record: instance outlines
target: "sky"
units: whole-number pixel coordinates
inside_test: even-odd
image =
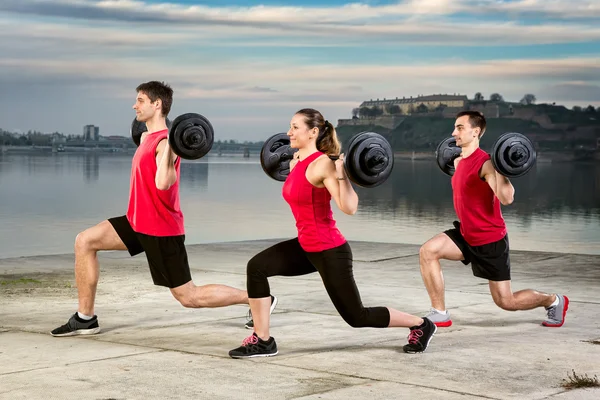
[[[13,131],[33,130],[81,135],[85,124],[99,125],[101,135],[129,135],[137,84],[151,80],[165,81],[175,89],[170,119],[188,111],[205,115],[215,128],[215,140],[257,141],[287,130],[294,111],[307,107],[319,109],[329,121],[350,117],[363,100],[437,94],[462,94],[472,98],[477,91],[486,97],[499,92],[507,101],[518,101],[527,93],[533,93],[541,102],[600,107],[600,0],[449,0],[363,1],[325,0],[256,1],[228,0],[0,0],[0,128]]]

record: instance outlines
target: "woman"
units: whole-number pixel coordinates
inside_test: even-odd
[[[296,276],[319,272],[329,296],[340,315],[351,327],[410,327],[408,342],[403,348],[406,353],[424,352],[437,328],[431,321],[386,307],[364,307],[353,277],[351,248],[338,228],[333,217],[330,203],[332,196],[340,210],[349,215],[355,214],[358,206],[358,197],[345,171],[339,142],[333,125],[324,119],[321,113],[313,109],[302,109],[293,116],[288,133],[291,147],[299,149],[290,163],[290,172],[283,186],[283,197],[290,205],[298,230],[298,237],[275,245],[254,256],[249,262],[247,268],[247,289],[254,325],[254,333],[244,340],[241,346],[229,352],[230,357],[237,358],[275,356],[278,352],[275,340],[269,333],[269,324],[271,300],[268,276]],[[328,156],[339,156],[334,163]]]

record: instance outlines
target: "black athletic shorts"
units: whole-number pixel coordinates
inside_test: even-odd
[[[140,233],[134,231],[125,215],[108,219],[127,248],[132,257],[145,251],[154,285],[165,286],[169,288],[174,288],[183,285],[191,280],[191,276],[186,249],[184,243],[186,235],[161,237],[147,235]]]
[[[470,246],[463,237],[460,231],[460,222],[454,221],[454,229],[446,230],[444,233],[449,236],[461,251],[464,257],[463,264],[468,265],[470,262],[474,276],[493,281],[503,281],[511,279],[510,272],[509,244],[508,235],[501,239],[495,242],[479,246]]]

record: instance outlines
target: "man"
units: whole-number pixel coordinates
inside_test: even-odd
[[[453,136],[456,140],[456,145],[461,148],[461,155],[454,160],[455,170],[451,180],[454,206],[459,221],[454,221],[454,228],[438,234],[424,244],[420,250],[420,265],[422,277],[431,301],[432,309],[426,316],[439,327],[448,327],[453,324],[450,315],[446,308],[444,294],[444,281],[440,263],[440,259],[460,261],[466,265],[471,264],[474,276],[488,280],[491,294],[496,305],[507,311],[527,310],[544,306],[547,312],[547,319],[541,324],[548,327],[559,327],[563,325],[569,302],[568,297],[558,294],[548,294],[529,289],[512,292],[510,271],[509,244],[506,226],[501,211],[500,204],[509,205],[513,202],[515,190],[508,178],[503,176],[495,170],[488,154],[480,149],[479,145],[486,128],[486,120],[479,111],[463,111],[457,114]]]
[[[138,85],[136,102],[133,108],[136,112],[136,119],[146,124],[147,132],[143,133],[140,144],[133,157],[131,174],[129,203],[126,215],[108,219],[80,233],[75,240],[75,273],[79,302],[78,312],[71,316],[67,323],[51,331],[52,336],[67,336],[97,334],[100,330],[98,319],[94,312],[94,303],[99,275],[98,250],[127,250],[132,256],[145,252],[154,284],[168,287],[173,295],[185,308],[221,307],[237,304],[248,304],[247,292],[223,285],[196,286],[192,281],[185,244],[184,219],[180,208],[179,189],[181,160],[170,150],[166,120],[172,104],[173,89],[161,82],[152,81]]]

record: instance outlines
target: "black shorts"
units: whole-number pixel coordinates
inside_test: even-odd
[[[455,229],[446,230],[444,233],[449,236],[461,251],[464,257],[463,264],[467,265],[471,263],[472,269],[474,276],[492,281],[503,281],[511,279],[510,272],[509,244],[508,235],[501,239],[495,242],[479,246],[470,246],[463,237],[460,231],[460,222],[454,220]]]
[[[160,286],[165,286],[169,288],[174,288],[191,281],[191,276],[186,249],[184,243],[186,235],[161,237],[147,235],[140,233],[134,231],[125,215],[108,219],[132,256],[145,252],[154,284]]]

